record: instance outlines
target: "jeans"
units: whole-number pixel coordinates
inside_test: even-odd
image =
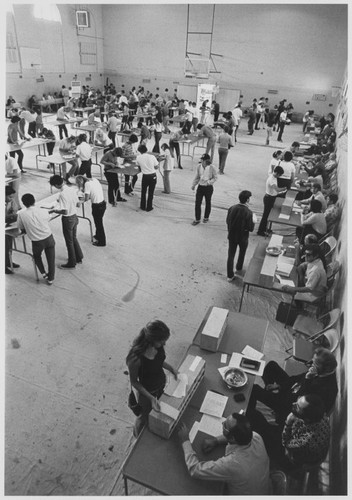
[[[106,204],[105,200],[102,202],[97,204],[93,203],[92,204],[92,214],[96,228],[96,232],[95,237],[98,242],[99,246],[105,246],[106,244],[106,238],[103,223],[103,217],[106,210]]]
[[[76,236],[77,232],[78,220],[77,214],[69,216],[62,216],[62,225],[63,233],[68,253],[68,260],[67,265],[74,267],[78,261],[79,263],[83,258],[83,253],[80,246]]]
[[[59,135],[60,139],[63,139],[63,135],[65,135],[66,139],[68,137],[68,133],[67,128],[65,124],[60,124],[62,125],[58,125],[59,131]]]
[[[37,137],[36,136],[36,121],[35,121],[28,123],[28,134],[33,138]]]
[[[178,142],[175,142],[171,140],[170,139],[169,144],[171,153],[174,157],[174,153],[176,153],[177,163],[178,161],[178,167],[181,167],[181,162],[180,147]]]
[[[205,208],[204,219],[208,219],[210,215],[211,209],[211,200],[214,189],[212,185],[203,186],[199,184],[196,192],[195,209],[195,219],[200,222],[201,218],[201,206],[203,198],[204,196],[205,200]]]
[[[55,141],[51,142],[46,144],[48,155],[52,155],[54,150],[55,145]]]
[[[154,191],[156,186],[157,180],[156,174],[143,174],[142,180],[141,193],[141,197],[140,208],[143,210],[150,211],[153,207],[153,199]],[[148,190],[148,196],[146,195]]]
[[[137,173],[136,175],[131,176],[129,175],[125,175],[125,183],[124,190],[125,194],[129,194],[133,192],[135,184],[136,184],[138,177]]]
[[[115,132],[109,131],[108,136],[112,141],[114,148],[116,147],[116,133],[118,132]]]
[[[108,202],[111,203],[115,203],[117,198],[121,198],[119,187],[118,173],[116,173],[105,171],[104,174],[106,179],[108,183]]]
[[[82,160],[79,170],[79,175],[85,175],[89,178],[92,178],[91,171],[92,160],[90,159],[88,160]]]
[[[10,156],[14,158],[15,158],[16,153],[18,157],[17,159],[17,162],[19,166],[21,171],[22,171],[23,167],[23,161],[24,155],[22,151],[23,150],[20,150],[16,151],[10,152]]]
[[[220,148],[218,149],[219,159],[219,171],[223,174],[226,162],[226,161],[228,154],[228,149]]]
[[[264,205],[264,209],[261,221],[258,229],[258,233],[263,233],[266,231],[267,227],[267,220],[269,216],[270,212],[274,205],[276,198],[276,196],[272,196],[265,194],[263,201]]]
[[[206,149],[206,154],[209,154],[210,156],[211,162],[213,162],[214,153],[216,141],[216,136],[212,137],[210,137],[207,142]]]
[[[277,139],[278,141],[282,140],[282,137],[285,126],[286,123],[284,122],[280,122],[279,125],[279,133]]]
[[[245,256],[248,245],[248,237],[244,237],[241,241],[237,242],[232,242],[234,241],[229,240],[228,247],[227,272],[227,277],[231,279],[234,275],[234,260],[237,248],[238,245],[239,249],[239,253],[236,266],[236,270],[238,271],[242,270]]]
[[[34,259],[37,266],[41,274],[45,274],[45,270],[41,255],[44,250],[46,256],[48,267],[48,277],[49,281],[54,280],[55,274],[55,241],[53,235],[51,235],[44,240],[36,241],[32,241],[32,250]]]
[[[155,131],[154,134],[155,139],[155,143],[153,148],[152,151],[155,152],[160,153],[160,146],[159,144],[162,137],[162,132]]]

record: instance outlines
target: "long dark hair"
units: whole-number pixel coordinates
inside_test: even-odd
[[[131,348],[126,358],[127,363],[133,358],[139,358],[146,352],[147,348],[155,343],[160,341],[167,340],[170,336],[170,331],[168,327],[165,323],[160,320],[153,320],[147,324],[144,328],[142,328],[138,336],[134,340]]]

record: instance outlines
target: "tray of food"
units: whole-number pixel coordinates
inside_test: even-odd
[[[247,382],[248,379],[246,374],[243,370],[239,368],[232,367],[228,369],[227,369],[223,377],[225,382],[229,388],[233,388],[235,389],[243,387]]]

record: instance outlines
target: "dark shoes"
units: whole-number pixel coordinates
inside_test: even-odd
[[[75,266],[72,266],[67,264],[63,264],[58,267],[61,269],[75,269]]]
[[[102,246],[103,247],[104,246],[105,248],[106,244],[102,244],[97,241],[95,241],[91,244],[93,244],[93,246]]]
[[[147,212],[149,212],[153,210],[155,208],[153,208],[146,209]]]
[[[116,202],[127,202],[127,200],[121,197],[122,198],[118,198],[117,197]]]
[[[14,268],[18,268],[21,266],[15,263],[12,263],[12,267]]]
[[[200,224],[200,221],[194,220],[192,223],[193,226]]]
[[[265,238],[266,234],[265,232],[259,232],[258,230],[257,235],[260,236],[264,236]]]
[[[178,167],[179,169],[183,169],[183,167],[179,165]]]
[[[14,273],[10,268],[6,267],[5,268],[5,274],[11,275],[9,274],[14,274]]]

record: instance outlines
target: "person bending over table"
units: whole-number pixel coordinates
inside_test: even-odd
[[[215,147],[217,136],[211,126],[200,123],[200,124],[197,125],[198,132],[198,136],[202,136],[208,138],[206,146],[206,151],[205,153],[210,155],[211,162],[213,162]]]
[[[216,446],[226,444],[225,455],[217,460],[204,461],[200,462],[189,440],[189,433],[185,424],[181,424],[178,431],[178,436],[183,448],[186,465],[192,478],[225,482],[228,495],[266,495],[271,493],[269,473],[269,460],[262,437],[252,430],[250,423],[247,417],[238,413],[232,413],[223,423],[223,435],[218,437],[206,438],[203,442],[202,448],[205,453],[212,451]]]
[[[183,168],[181,164],[181,158],[179,142],[178,141],[183,138],[184,133],[182,128],[177,131],[171,133],[169,141],[170,150],[173,157],[175,157],[175,152],[178,166],[179,169],[183,169]]]
[[[106,152],[101,159],[101,163],[104,167],[104,174],[106,179],[108,183],[108,201],[112,206],[116,206],[118,202],[126,202],[127,200],[121,197],[119,185],[118,172],[118,158],[122,156],[122,148],[118,147]],[[116,169],[116,173],[108,171],[112,169]]]
[[[321,256],[321,250],[319,244],[314,244],[305,246],[305,256],[306,262],[299,265],[297,269],[298,281],[298,286],[283,285],[281,288],[283,292],[294,294],[294,301],[315,302],[327,291],[327,276]]]
[[[139,435],[147,421],[150,410],[160,411],[160,405],[158,401],[163,392],[166,382],[166,377],[164,368],[172,373],[177,380],[177,371],[170,364],[165,361],[166,356],[164,347],[170,336],[170,331],[167,325],[163,322],[159,320],[153,320],[145,326],[134,340],[131,348],[126,358],[129,374],[131,386],[137,391],[138,397],[138,402],[141,407],[141,413],[135,421],[133,433],[136,438]]]
[[[274,205],[278,193],[283,193],[287,191],[287,188],[279,188],[277,183],[277,179],[282,176],[284,171],[281,166],[275,166],[273,173],[268,176],[266,183],[266,191],[263,200],[264,205],[264,209],[260,224],[256,235],[262,236],[266,236],[267,222],[270,212]]]
[[[291,151],[287,151],[283,153],[283,158],[281,162],[280,161],[280,166],[283,168],[284,172],[277,181],[278,187],[282,188],[283,187],[290,189],[295,177],[295,166],[292,161],[293,155]]]
[[[97,178],[88,178],[79,174],[76,178],[76,183],[79,189],[84,195],[84,201],[91,200],[92,214],[96,229],[93,244],[94,246],[105,247],[106,245],[106,238],[103,223],[103,219],[106,209],[106,200],[105,202],[102,186]]]
[[[136,155],[132,145],[138,143],[138,138],[136,134],[131,134],[126,142],[123,144],[122,149],[123,158],[127,160],[135,159]],[[138,178],[138,174],[132,176],[128,175],[125,175],[125,182],[124,191],[126,195],[132,196],[134,195],[133,190]]]
[[[103,152],[104,154],[108,151],[114,148],[112,140],[104,130],[100,127],[95,131],[94,136],[94,140],[93,142],[95,146],[104,147]]]
[[[67,113],[70,112],[70,107],[65,106],[61,106],[57,111],[57,119],[58,121],[62,121],[69,120],[69,115],[68,117]],[[59,131],[59,135],[60,139],[63,139],[63,135],[65,135],[66,139],[68,137],[68,133],[67,128],[65,123],[58,125]]]
[[[76,137],[72,135],[62,139],[59,144],[59,151],[62,156],[67,155],[76,155]],[[69,182],[69,178],[78,174],[79,170],[79,166],[78,161],[75,157],[71,160],[67,161],[71,166],[70,170],[66,174],[64,173],[66,182]],[[49,153],[49,147],[48,150]]]
[[[291,411],[287,417],[283,427],[268,423],[262,413],[258,411],[255,412],[255,421],[252,423],[253,429],[261,435],[264,441],[267,452],[270,458],[278,463],[280,467],[288,471],[302,467],[303,464],[313,464],[322,462],[326,456],[330,445],[330,428],[329,419],[325,412],[325,407],[322,398],[316,394],[307,394],[298,398],[296,402],[292,403]]]
[[[293,404],[301,396],[308,394],[315,394],[320,396],[323,400],[326,413],[330,413],[334,406],[338,390],[336,374],[337,361],[332,353],[327,349],[319,346],[314,352],[313,357],[309,364],[309,368],[307,372],[292,376],[288,375],[275,361],[271,361],[266,364],[262,377],[265,387],[254,384],[247,408],[246,414],[254,426],[255,418],[253,415],[258,400],[275,412],[277,424],[282,427],[288,414],[290,413]]]
[[[26,137],[24,133],[19,129],[19,124],[21,120],[19,116],[13,116],[7,130],[8,134],[7,143],[10,144],[19,146],[19,137],[24,141],[28,141],[32,139]],[[23,168],[23,162],[24,154],[22,149],[18,149],[9,153],[11,157],[15,158],[15,155],[17,155],[18,164],[22,173],[27,172]]]

